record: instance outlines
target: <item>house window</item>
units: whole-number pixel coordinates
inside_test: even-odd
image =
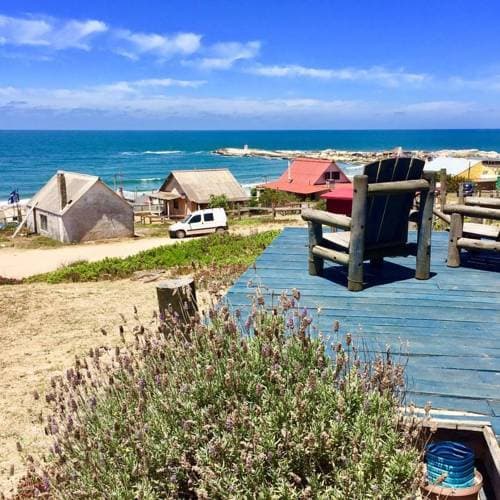
[[[325,177],[325,181],[328,182],[336,181],[340,180],[340,172],[336,171],[328,171],[330,172],[326,172],[324,176]]]
[[[180,209],[179,208],[179,203],[178,199],[174,199],[173,202],[173,208],[176,210]]]
[[[204,221],[207,222],[212,222],[214,221],[214,217],[213,213],[208,213],[204,214]]]
[[[40,226],[41,230],[46,231],[47,231],[48,227],[47,220],[47,216],[41,214],[40,217]]]

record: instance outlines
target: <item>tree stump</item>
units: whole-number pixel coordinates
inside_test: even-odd
[[[169,314],[177,315],[181,322],[185,323],[189,322],[189,319],[194,316],[197,311],[197,303],[194,279],[190,277],[177,278],[164,280],[158,283],[157,288],[157,295],[160,314],[163,319]]]

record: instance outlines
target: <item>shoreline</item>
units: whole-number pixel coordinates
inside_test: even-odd
[[[331,160],[354,165],[359,165],[393,156],[396,150],[366,151],[355,151],[330,149],[318,150],[268,150],[244,147],[245,148],[220,148],[213,151],[214,154],[231,157],[259,157],[271,159],[276,159],[289,160],[300,157]],[[494,151],[484,151],[477,149],[444,149],[435,151],[417,150],[402,151],[402,155],[414,156],[425,160],[431,158],[446,157],[470,159],[500,159],[500,152]]]

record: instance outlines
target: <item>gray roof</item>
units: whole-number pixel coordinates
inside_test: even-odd
[[[36,203],[38,208],[58,215],[62,215],[97,182],[100,180],[98,176],[94,176],[85,174],[63,171],[57,171],[65,176],[67,195],[67,204],[62,211],[60,208],[60,197],[57,182],[57,174],[52,177],[35,195],[27,204],[31,207]]]
[[[199,169],[195,170],[173,170],[160,189],[163,192],[166,185],[173,175],[189,200],[199,203],[208,203],[211,196],[225,195],[230,202],[243,201],[250,199],[242,187],[228,169]]]
[[[480,161],[469,158],[441,157],[437,157],[431,160],[427,160],[425,165],[424,170],[429,170],[438,171],[441,169],[446,169],[448,175],[454,176],[460,174]]]

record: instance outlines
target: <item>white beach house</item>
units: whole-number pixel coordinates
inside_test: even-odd
[[[27,225],[30,232],[42,235],[64,242],[75,242],[134,236],[134,216],[132,206],[124,199],[110,188],[96,176],[64,171],[58,171],[28,203],[28,216]]]

